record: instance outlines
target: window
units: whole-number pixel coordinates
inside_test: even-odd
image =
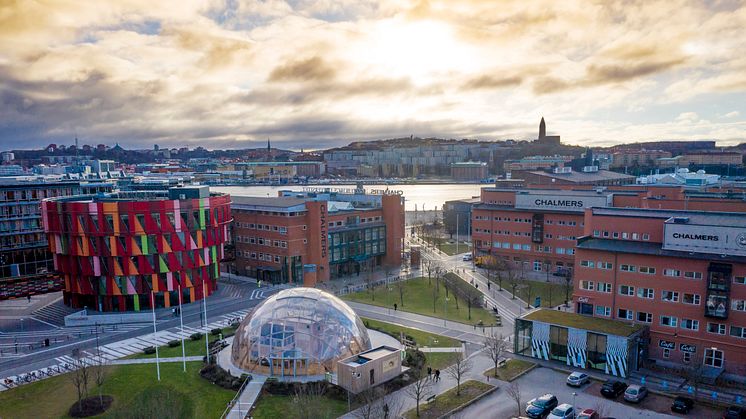
[[[514,244],[513,245],[513,250],[520,250],[521,247],[520,244],[516,244],[518,243]]]
[[[735,337],[742,338],[746,338],[746,327],[736,326],[731,326],[730,329],[730,335]]]
[[[307,230],[307,225],[303,225],[302,228],[302,230]]]
[[[635,313],[631,310],[623,309],[618,309],[618,313],[617,317],[621,319],[632,320]]]
[[[635,240],[639,240],[639,234],[637,233],[632,233],[632,239]]]
[[[699,322],[698,320],[686,319],[682,319],[681,322],[681,328],[685,329],[694,330],[696,330],[695,331],[699,329]]]
[[[654,290],[651,288],[638,288],[637,292],[637,296],[641,298],[653,299],[654,297]]]
[[[595,263],[592,261],[584,260],[579,264],[583,267],[593,268],[595,267]]]
[[[700,272],[685,272],[684,277],[688,279],[702,279],[702,273]]]
[[[656,269],[654,267],[650,267],[642,266],[639,268],[639,272],[645,274],[654,274],[656,273]]]
[[[671,316],[661,315],[660,318],[660,322],[661,326],[672,327],[676,327],[677,323],[677,317]]]
[[[592,281],[588,281],[585,280],[581,281],[581,289],[586,290],[594,290],[594,282]]]
[[[715,348],[706,348],[704,356],[704,364],[710,366],[718,368],[723,368],[723,360],[724,358],[723,351]]]
[[[630,296],[634,296],[635,294],[635,287],[626,285],[622,285],[621,284],[619,293],[622,295]]]
[[[609,317],[611,313],[611,309],[610,307],[602,306],[598,305],[600,306],[596,306],[595,310],[597,316],[602,316]]]
[[[648,241],[650,239],[650,235],[647,233],[643,233],[642,238],[644,241]]]
[[[681,272],[679,270],[671,269],[665,269],[664,271],[664,275],[666,276],[673,277],[677,277],[681,276]]]
[[[638,312],[637,315],[637,321],[641,322],[650,323],[652,322],[652,313]]]
[[[689,352],[684,352],[683,355],[683,363],[688,364],[691,362],[691,358],[692,354]]]
[[[726,326],[725,324],[717,323],[708,323],[707,326],[707,331],[710,333],[716,334],[723,335],[726,333]]]
[[[733,282],[736,284],[746,284],[746,276],[735,276]]]
[[[663,290],[661,293],[661,297],[663,301],[670,302],[678,302],[679,298],[679,293],[674,291]]]
[[[732,310],[737,311],[746,311],[746,300],[733,300],[732,303]]]
[[[617,232],[613,232],[613,238],[619,238],[619,233]]]
[[[542,269],[542,263],[539,261],[534,261],[533,264],[533,270],[536,271],[541,271]]]
[[[303,239],[303,244],[307,244],[308,243],[307,239]]]
[[[600,231],[598,230],[594,230],[593,235],[595,237],[599,237],[600,235]]]
[[[527,244],[523,244],[525,245],[522,245],[522,250],[526,251],[530,251],[531,250],[531,246]]]
[[[664,347],[662,355],[664,359],[666,359],[670,358],[670,349]]]
[[[626,232],[622,232],[622,239],[627,239],[629,238],[629,234]]]
[[[597,285],[596,289],[598,292],[611,293],[612,288],[612,284],[610,283],[604,283],[599,282]]]
[[[280,263],[280,256],[276,255],[274,257],[274,262],[276,263]]]
[[[698,305],[700,304],[700,300],[701,298],[699,294],[695,294],[685,293],[684,292],[682,302],[686,304]]]
[[[621,264],[623,265],[620,265],[620,271],[627,272],[634,272],[636,271],[636,267],[632,265]]]
[[[613,269],[613,264],[609,262],[603,262],[599,261],[597,266],[600,269],[610,270]]]

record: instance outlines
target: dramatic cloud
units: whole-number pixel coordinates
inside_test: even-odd
[[[214,0],[84,2],[47,0],[0,2],[0,148],[43,146],[50,142],[70,144],[76,135],[86,144],[118,142],[126,147],[201,145],[209,147],[255,147],[270,137],[276,145],[305,149],[329,147],[352,141],[410,135],[484,139],[533,138],[540,115],[547,118],[550,132],[560,134],[567,143],[599,144],[669,138],[716,138],[723,144],[746,141],[746,58],[737,52],[746,50],[746,6],[743,1],[619,0],[601,2],[538,0],[534,2],[463,0],[350,1]]]

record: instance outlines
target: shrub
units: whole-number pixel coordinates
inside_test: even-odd
[[[143,353],[146,354],[152,354],[156,353],[156,348],[153,346],[150,346],[143,348]]]
[[[174,348],[172,347],[177,347],[181,345],[181,341],[179,340],[173,340],[168,342],[168,346]]]
[[[426,360],[424,353],[418,350],[414,349],[406,349],[406,353],[403,365],[407,366],[416,370],[420,370],[424,367]]]
[[[210,363],[212,364],[207,365],[200,370],[200,375],[214,384],[226,389],[233,390],[238,390],[246,379],[248,379],[248,375],[244,374],[239,378],[233,376],[225,370],[220,367],[216,364]]]
[[[215,336],[219,335],[222,331],[222,329],[220,328],[216,328],[211,330],[211,334]]]
[[[197,341],[201,339],[203,335],[203,334],[198,332],[191,335],[190,338],[193,341]]]
[[[239,327],[240,323],[238,322],[232,322],[229,327],[232,328],[237,329]]]

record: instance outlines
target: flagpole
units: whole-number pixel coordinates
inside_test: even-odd
[[[153,320],[154,336],[154,342],[155,340],[155,335],[157,332],[156,324],[155,305],[154,297],[154,293],[151,289],[151,304]],[[158,344],[156,340],[155,345],[157,372],[158,381],[160,381],[160,374],[159,357]]]
[[[182,309],[182,292],[180,284],[178,288],[179,292],[179,312],[180,316],[181,334],[182,360],[183,358],[183,369],[186,373],[186,361],[185,357],[184,336],[183,316]]]
[[[205,328],[206,332],[205,333],[206,357],[208,365],[210,361],[209,350],[209,330],[206,329],[208,324],[207,320],[206,297],[207,297],[206,290],[206,284],[203,279],[203,304],[204,310]]]

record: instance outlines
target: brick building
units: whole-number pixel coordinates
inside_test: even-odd
[[[362,275],[378,266],[387,265],[398,268],[401,263],[402,242],[404,235],[404,202],[400,194],[392,191],[376,191],[380,193],[366,193],[362,189],[334,191],[329,188],[303,192],[281,191],[277,198],[233,196],[234,236],[237,257],[232,268],[235,272],[274,283],[295,283],[310,286],[336,277],[348,275]]]

